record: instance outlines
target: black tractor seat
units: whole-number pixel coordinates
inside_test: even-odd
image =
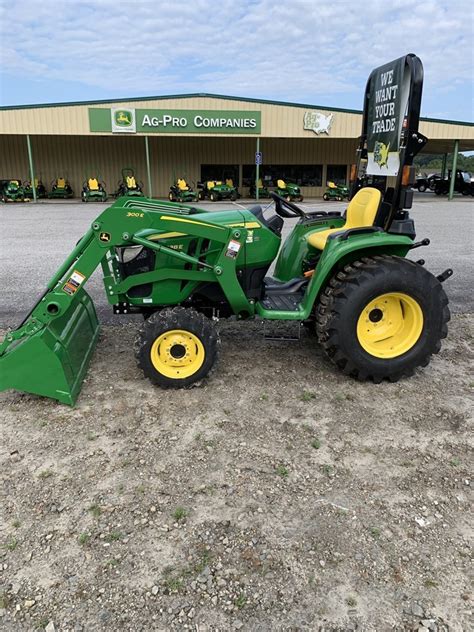
[[[279,236],[282,230],[284,222],[282,218],[277,215],[276,214],[267,219],[263,215],[262,207],[260,205],[256,205],[248,209],[257,219],[276,234]]]

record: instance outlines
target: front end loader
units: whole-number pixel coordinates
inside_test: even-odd
[[[98,337],[99,327],[95,309],[84,285],[100,264],[107,298],[116,314],[142,313],[145,319],[136,336],[134,352],[144,375],[160,387],[183,388],[202,381],[216,362],[219,347],[218,318],[230,317],[295,322],[309,325],[329,359],[348,376],[377,383],[385,379],[396,381],[427,365],[447,334],[448,300],[441,283],[453,272],[449,269],[436,277],[424,268],[422,259],[415,263],[405,257],[413,249],[427,244],[428,240],[415,242],[414,224],[408,212],[412,200],[413,158],[427,141],[418,131],[423,66],[416,56],[408,55],[372,71],[365,92],[362,134],[352,175],[351,198],[345,212],[308,211],[272,192],[274,212],[267,216],[260,206],[212,212],[181,204],[146,199],[122,197],[99,215],[52,279],[36,305],[18,328],[8,332],[0,347],[0,391],[11,388],[53,398],[74,405]],[[394,100],[395,121],[387,126],[397,130],[395,141],[379,133],[374,137],[375,91],[389,79],[404,87],[402,100]],[[381,169],[393,174],[396,186],[381,190],[365,185],[365,173],[379,173]],[[282,240],[282,227],[288,218],[298,219],[286,240]],[[275,262],[275,273],[269,277],[268,270]],[[391,153],[376,144],[390,145]]]

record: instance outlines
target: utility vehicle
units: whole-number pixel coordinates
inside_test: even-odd
[[[211,201],[218,201],[224,199],[229,199],[233,201],[237,200],[240,196],[231,178],[227,178],[224,184],[222,181],[214,180],[209,180],[203,183],[198,183],[197,186],[199,190],[199,197],[202,201],[207,198]]]
[[[420,59],[410,54],[372,71],[365,91],[362,133],[352,174],[351,197],[345,213],[309,211],[273,193],[274,211],[266,212],[259,206],[212,212],[181,204],[123,197],[99,215],[46,287],[38,302],[17,329],[9,332],[0,346],[0,390],[12,388],[50,397],[71,405],[75,402],[100,332],[94,304],[83,286],[100,264],[106,295],[116,314],[142,313],[145,318],[137,334],[134,353],[145,376],[160,387],[187,387],[205,378],[215,363],[219,347],[218,318],[232,316],[242,320],[256,318],[272,321],[292,321],[310,326],[329,359],[348,376],[378,383],[385,379],[395,381],[427,365],[447,334],[448,300],[441,283],[453,273],[450,269],[436,277],[425,269],[423,260],[414,261],[404,258],[412,249],[429,244],[427,239],[415,243],[414,224],[408,213],[413,198],[414,158],[428,140],[418,132],[423,72]],[[374,132],[375,92],[386,76],[405,85],[404,95],[394,101],[395,118],[391,140]],[[394,185],[384,191],[364,185],[363,173],[393,173]],[[290,219],[297,220],[283,244],[282,227]],[[381,152],[377,143],[389,143],[393,153]],[[267,274],[275,260],[274,276]],[[291,364],[291,347],[286,361]],[[388,159],[387,167],[377,163]]]

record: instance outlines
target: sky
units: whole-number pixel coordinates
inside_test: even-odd
[[[361,110],[364,86],[372,68],[410,52],[417,54],[424,64],[425,76],[422,109],[422,116],[465,121],[473,121],[473,80],[474,2],[467,0],[284,0],[196,0],[165,2],[161,0],[0,0],[0,105],[14,105],[109,99],[202,92]]]

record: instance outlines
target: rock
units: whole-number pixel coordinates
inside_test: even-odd
[[[45,628],[45,632],[56,632],[55,626],[53,621],[50,621]]]
[[[188,613],[188,615],[187,613],[188,618],[192,619],[194,617],[195,613],[195,609],[193,608],[191,608]]]
[[[25,600],[24,604],[26,608],[32,608],[36,603],[37,602],[33,599],[29,600]]]
[[[411,614],[415,616],[420,618],[424,616],[424,611],[422,607],[418,604],[417,603],[413,603],[410,610]]]
[[[240,619],[235,619],[233,623],[233,628],[237,630],[241,629],[242,628],[244,624],[243,623]]]
[[[151,593],[155,596],[158,594],[159,590],[158,586],[154,585],[151,589]]]

